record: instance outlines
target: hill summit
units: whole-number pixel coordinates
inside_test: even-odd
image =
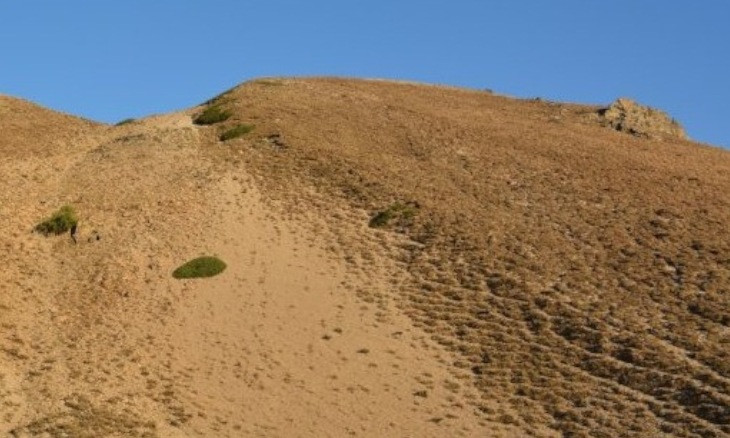
[[[243,436],[494,437],[721,437],[730,435],[730,233],[730,153],[692,142],[665,115],[621,99],[610,107],[509,98],[482,91],[399,82],[329,78],[266,78],[248,81],[196,107],[109,126],[50,111],[17,99],[0,99],[0,247],[5,255],[0,273],[0,434],[12,437],[239,437]],[[74,212],[74,234],[45,235],[33,229],[66,206]],[[218,264],[201,275],[173,275],[201,259]]]

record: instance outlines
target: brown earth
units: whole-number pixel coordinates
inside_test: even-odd
[[[730,437],[730,153],[672,136],[641,138],[606,127],[599,107],[508,98],[478,91],[395,82],[333,79],[265,79],[246,83],[205,104],[231,110],[232,118],[207,127],[191,123],[205,106],[113,127],[59,114],[16,99],[0,97],[0,247],[5,255],[0,275],[0,434],[10,437],[37,437],[463,436]],[[64,204],[72,204],[81,218],[77,245],[68,236],[46,237],[32,232],[34,225]],[[219,255],[229,268],[211,279],[174,280],[171,271],[197,255]],[[252,132],[222,143],[218,136],[240,123],[256,125]]]

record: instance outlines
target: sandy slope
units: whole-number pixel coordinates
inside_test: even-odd
[[[418,329],[393,305],[364,302],[354,291],[363,287],[378,295],[390,295],[386,274],[376,267],[358,278],[321,234],[313,233],[312,223],[327,227],[318,216],[284,220],[282,209],[266,205],[250,175],[218,169],[198,151],[198,128],[191,125],[188,114],[155,117],[99,136],[99,144],[53,157],[58,163],[27,157],[3,161],[3,174],[7,176],[3,202],[6,224],[3,235],[11,270],[3,270],[3,336],[1,430],[10,436],[165,436],[443,436],[469,436],[510,430],[508,426],[487,426],[465,397],[476,395],[449,371],[450,355]],[[72,202],[83,216],[78,246],[66,236],[47,238],[30,233],[29,226],[61,202]],[[199,254],[219,254],[230,266],[222,276],[208,280],[173,281],[169,273],[180,263]],[[23,185],[28,173],[43,183]]]
[[[720,437],[730,434],[730,263],[730,239],[725,226],[730,220],[730,153],[678,139],[637,138],[596,124],[596,107],[512,99],[474,91],[400,83],[330,79],[270,79],[245,83],[211,102],[232,111],[232,119],[214,126],[195,126],[191,121],[204,106],[111,128],[0,96],[0,247],[4,255],[0,283],[0,434],[11,437],[470,436],[637,436]],[[30,231],[37,222],[65,203],[73,204],[82,218],[77,246],[66,236],[45,238]],[[170,272],[183,262],[201,254],[217,254],[229,264],[222,276],[204,280],[173,280]],[[416,210],[413,216],[398,218],[380,229],[367,226],[371,216],[401,202]],[[239,123],[255,124],[254,132],[226,143],[218,135]]]
[[[354,287],[367,287],[385,294],[389,293],[382,273],[375,267],[364,284],[347,273],[345,265],[323,247],[323,238],[294,221],[281,220],[281,213],[265,206],[254,184],[225,179],[219,184],[224,197],[220,223],[213,227],[207,252],[217,254],[232,265],[225,274],[211,281],[188,281],[175,288],[181,297],[179,316],[170,329],[160,332],[174,349],[170,358],[172,371],[181,387],[179,395],[191,417],[187,427],[200,436],[442,436],[447,429],[452,436],[475,436],[488,430],[468,406],[454,376],[447,371],[449,355],[431,341],[392,306],[378,307],[358,299],[353,292]]]

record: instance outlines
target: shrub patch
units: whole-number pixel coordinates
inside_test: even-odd
[[[225,141],[242,136],[250,132],[255,128],[254,125],[242,124],[234,127],[222,133],[219,137],[221,141]]]
[[[204,110],[204,111],[193,120],[193,123],[200,125],[209,125],[221,122],[226,120],[232,116],[232,114],[230,111],[223,108],[219,105],[213,105]]]
[[[173,273],[173,277],[178,279],[199,278],[211,277],[219,274],[225,270],[227,266],[223,261],[216,257],[204,256],[191,260],[177,268]]]
[[[127,118],[125,119],[124,119],[115,124],[115,126],[121,126],[133,123],[137,120],[133,118]]]
[[[35,226],[35,231],[45,235],[59,235],[68,231],[78,223],[78,218],[73,208],[68,205],[64,205],[49,218]]]
[[[413,203],[408,203],[404,204],[399,202],[396,202],[384,210],[377,212],[371,219],[369,223],[369,227],[376,228],[385,227],[394,220],[402,223],[410,221],[416,214],[418,210],[417,204]]]

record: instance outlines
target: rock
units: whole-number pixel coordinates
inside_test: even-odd
[[[598,111],[601,119],[601,123],[614,129],[637,136],[652,138],[675,138],[686,139],[688,138],[681,125],[675,120],[669,117],[665,112],[646,106],[644,106],[630,99],[624,98],[619,98],[608,107]]]

